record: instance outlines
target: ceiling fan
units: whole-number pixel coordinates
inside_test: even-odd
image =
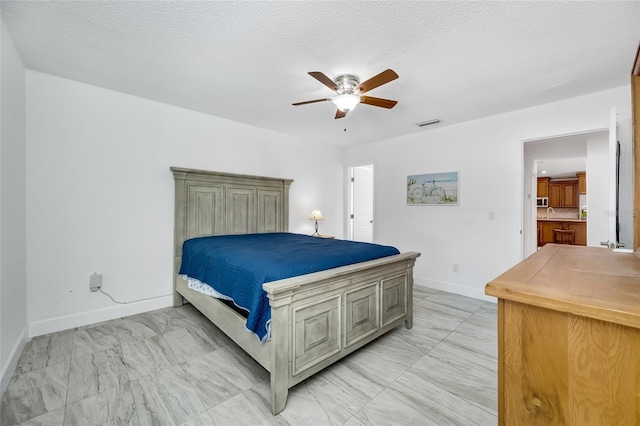
[[[361,96],[365,93],[373,89],[396,79],[400,76],[392,70],[388,69],[361,83],[359,81],[358,77],[348,74],[339,75],[333,81],[321,72],[316,71],[307,73],[338,94],[332,98],[326,98],[294,103],[292,105],[296,106],[325,101],[331,101],[338,107],[335,118],[337,119],[345,117],[348,112],[353,110],[360,103],[390,109],[396,105],[398,101],[367,96]]]

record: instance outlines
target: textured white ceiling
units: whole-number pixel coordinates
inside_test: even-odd
[[[306,140],[349,146],[415,132],[429,131],[414,124],[439,117],[442,126],[628,84],[633,59],[640,40],[640,1],[624,2],[230,2],[163,1],[1,1],[1,15],[27,68],[277,131]],[[400,101],[392,111],[362,104],[344,119],[334,120],[335,107],[329,102],[294,107],[290,103],[332,96],[330,90],[306,74],[310,71],[320,71],[332,78],[341,73],[352,73],[364,80],[390,67],[401,77],[367,94]]]

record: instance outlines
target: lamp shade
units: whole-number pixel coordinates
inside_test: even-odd
[[[361,101],[360,97],[354,94],[344,94],[336,96],[331,101],[336,105],[338,109],[344,112],[352,111]]]
[[[324,218],[322,213],[318,210],[313,210],[309,217],[310,220],[323,220]]]

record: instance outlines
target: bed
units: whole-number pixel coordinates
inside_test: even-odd
[[[246,318],[223,301],[190,289],[186,281],[179,273],[182,260],[182,247],[186,240],[198,237],[221,235],[280,233],[288,231],[289,190],[292,180],[171,167],[175,182],[174,289],[174,307],[189,302],[235,342],[270,373],[271,391],[271,410],[274,415],[285,409],[288,389],[401,324],[411,329],[413,314],[413,267],[419,253],[409,252],[265,283],[262,287],[268,298],[270,309],[270,340],[262,342],[246,329]]]

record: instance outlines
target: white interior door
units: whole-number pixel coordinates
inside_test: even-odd
[[[352,212],[351,216],[352,228],[352,240],[358,241],[369,242],[373,242],[373,165],[366,166],[354,167],[352,177]]]

